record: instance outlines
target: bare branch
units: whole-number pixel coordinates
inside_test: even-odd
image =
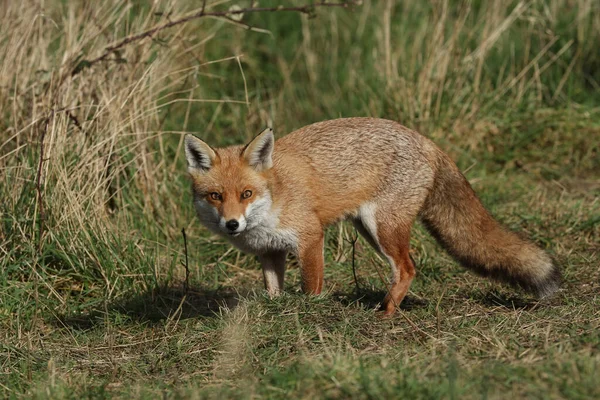
[[[239,14],[267,12],[294,12],[306,14],[311,14],[317,7],[337,7],[346,8],[353,6],[359,5],[363,2],[360,0],[349,0],[345,2],[331,2],[322,1],[318,3],[287,7],[283,6],[271,7],[252,7],[234,10],[206,12],[206,3],[204,0],[200,11],[191,15],[159,25],[138,34],[132,35],[124,38],[114,45],[106,47],[103,54],[91,60],[81,59],[71,72],[72,76],[76,75],[85,69],[105,60],[113,53],[131,43],[139,41],[145,38],[149,38],[161,31],[197,19],[204,17],[218,17],[230,20],[232,15]]]

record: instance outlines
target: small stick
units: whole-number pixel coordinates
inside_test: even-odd
[[[352,268],[356,289],[356,296],[358,297],[360,293],[360,289],[356,273],[355,262],[355,254],[356,244],[358,240],[358,234],[355,228],[354,233],[355,233],[351,243],[352,243]]]
[[[186,295],[188,293],[189,285],[189,277],[190,273],[188,263],[188,256],[187,239],[185,231],[185,228],[182,228],[182,234],[184,242],[185,263],[181,263],[184,265],[186,273],[185,278],[184,285],[184,289]]]
[[[349,240],[345,238],[344,237],[344,241],[347,241],[352,244],[352,269],[356,290],[356,295],[358,296],[360,292],[360,289],[357,277],[356,272],[355,258],[356,244],[358,240],[358,233],[355,228],[354,231],[354,235],[352,239],[353,240]]]
[[[44,122],[44,127],[41,132],[40,139],[40,150],[37,174],[36,181],[36,189],[38,197],[39,213],[39,223],[38,246],[38,251],[42,252],[41,251],[42,245],[42,238],[44,227],[44,221],[45,217],[44,212],[43,196],[42,179],[42,172],[44,160],[44,141],[48,128],[50,122],[51,116],[47,116]]]

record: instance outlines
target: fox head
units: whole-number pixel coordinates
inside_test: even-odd
[[[185,135],[185,151],[188,164],[188,170],[191,177],[196,211],[202,223],[211,230],[217,233],[233,236],[237,236],[263,223],[271,210],[272,202],[269,186],[270,170],[273,164],[272,157],[274,146],[274,138],[272,128],[267,128],[246,145],[215,149],[193,135]]]

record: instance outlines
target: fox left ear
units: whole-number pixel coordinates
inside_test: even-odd
[[[274,147],[274,137],[272,128],[267,128],[246,145],[243,150],[241,156],[247,161],[249,165],[253,167],[258,171],[266,170],[272,167],[272,155]]]

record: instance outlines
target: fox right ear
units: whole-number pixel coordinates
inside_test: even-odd
[[[196,171],[207,172],[213,165],[217,155],[211,147],[203,141],[196,137],[188,133],[185,137],[185,151],[188,164],[188,172]]]

